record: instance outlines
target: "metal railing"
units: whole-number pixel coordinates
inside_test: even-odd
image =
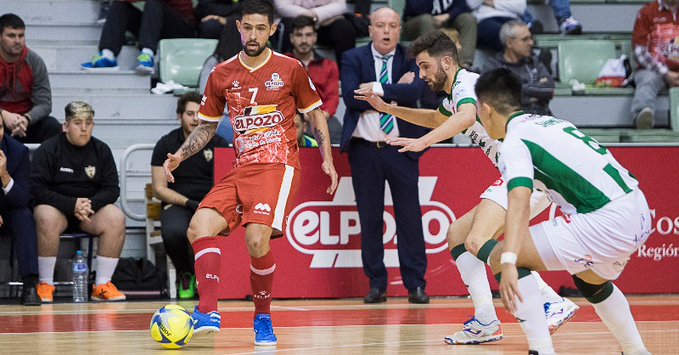
[[[149,164],[149,170],[141,171],[143,170],[127,170],[127,162],[131,155],[138,151],[154,150],[155,144],[146,143],[134,144],[130,146],[124,151],[120,161],[120,201],[123,212],[130,218],[137,221],[146,221],[146,214],[140,214],[135,212],[130,208],[127,196],[127,192],[128,177],[134,176],[135,177],[151,177],[150,168]]]

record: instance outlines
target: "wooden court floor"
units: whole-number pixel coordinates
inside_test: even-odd
[[[67,303],[29,307],[14,305],[0,306],[0,354],[169,354],[185,353],[206,354],[470,354],[526,354],[527,344],[517,322],[503,310],[498,311],[503,324],[504,340],[490,344],[466,346],[451,346],[444,343],[443,338],[457,330],[473,311],[470,301],[465,299],[433,299],[430,305],[412,305],[402,298],[392,298],[384,305],[364,305],[360,299],[344,300],[274,300],[272,315],[279,342],[278,347],[255,347],[253,343],[251,302],[223,301],[219,305],[222,316],[222,329],[220,333],[195,337],[183,350],[164,350],[150,338],[148,328],[152,312],[169,302],[142,302],[71,304]],[[649,350],[655,354],[679,354],[679,296],[637,296],[629,298],[637,324]],[[621,354],[617,342],[600,321],[591,306],[582,299],[574,299],[582,308],[571,322],[563,326],[553,337],[556,350],[562,354]],[[192,310],[195,302],[176,302]]]

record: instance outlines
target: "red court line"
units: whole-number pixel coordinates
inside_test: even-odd
[[[272,315],[276,326],[284,327],[375,325],[450,324],[460,324],[467,320],[473,309],[447,308],[405,308],[399,309],[311,310],[307,311],[274,311]],[[151,314],[139,313],[129,314],[101,313],[93,314],[0,316],[0,333],[12,334],[17,333],[100,331],[129,330],[148,330]],[[633,306],[632,310],[637,321],[679,321],[679,305],[672,306],[664,305],[662,306]],[[238,311],[236,312],[222,312],[222,328],[248,328],[252,326],[252,313],[248,311]],[[583,306],[573,320],[575,322],[596,322],[600,321],[591,306]],[[512,323],[517,322],[505,310],[498,310],[501,322]]]

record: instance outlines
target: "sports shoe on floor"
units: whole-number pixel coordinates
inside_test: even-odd
[[[636,115],[634,119],[635,123],[637,129],[648,129],[653,128],[654,124],[654,110],[649,107],[645,107]]]
[[[554,334],[561,326],[573,318],[579,309],[579,306],[578,306],[567,298],[563,298],[561,302],[544,303],[545,314],[549,329],[550,334]]]
[[[470,320],[464,323],[463,329],[454,334],[455,335],[445,337],[445,342],[452,345],[459,344],[478,344],[502,340],[503,334],[500,320],[495,320],[487,324],[483,324],[474,317],[473,316]]]
[[[581,34],[582,32],[582,27],[580,23],[572,17],[565,18],[559,25],[560,32],[567,35],[574,35]]]
[[[195,275],[188,273],[181,273],[179,278],[178,287],[178,297],[181,299],[193,299],[195,296]]]
[[[206,314],[201,313],[198,308],[198,306],[196,306],[192,315],[194,322],[194,334],[208,334],[214,332],[220,332],[221,324],[221,316],[218,311],[213,311]]]
[[[257,314],[254,320],[254,324],[255,340],[254,344],[258,346],[275,346],[277,343],[277,338],[274,332],[273,328],[270,314]]]
[[[119,69],[118,63],[115,59],[111,60],[103,56],[101,52],[92,57],[91,62],[81,63],[81,69],[88,71],[105,72],[111,71],[115,71]]]
[[[53,301],[53,297],[55,289],[55,286],[40,282],[37,286],[37,291],[38,295],[43,303],[52,303]]]
[[[137,59],[137,64],[135,68],[135,73],[139,75],[152,75],[154,72],[154,61],[153,56],[147,53],[140,53]]]
[[[105,284],[101,285],[93,285],[93,289],[91,297],[92,301],[122,301],[126,299],[126,296],[122,293],[109,281]]]

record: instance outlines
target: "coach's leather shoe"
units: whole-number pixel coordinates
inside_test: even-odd
[[[32,284],[33,285],[26,285],[22,288],[21,297],[21,304],[25,306],[40,306],[42,303],[40,298],[37,292],[36,285]]]
[[[385,291],[382,291],[377,288],[371,288],[369,293],[364,299],[364,303],[369,304],[386,302],[387,298],[386,293]]]
[[[430,302],[430,299],[422,287],[417,287],[417,288],[409,293],[408,300],[410,303],[421,304],[426,304]]]

